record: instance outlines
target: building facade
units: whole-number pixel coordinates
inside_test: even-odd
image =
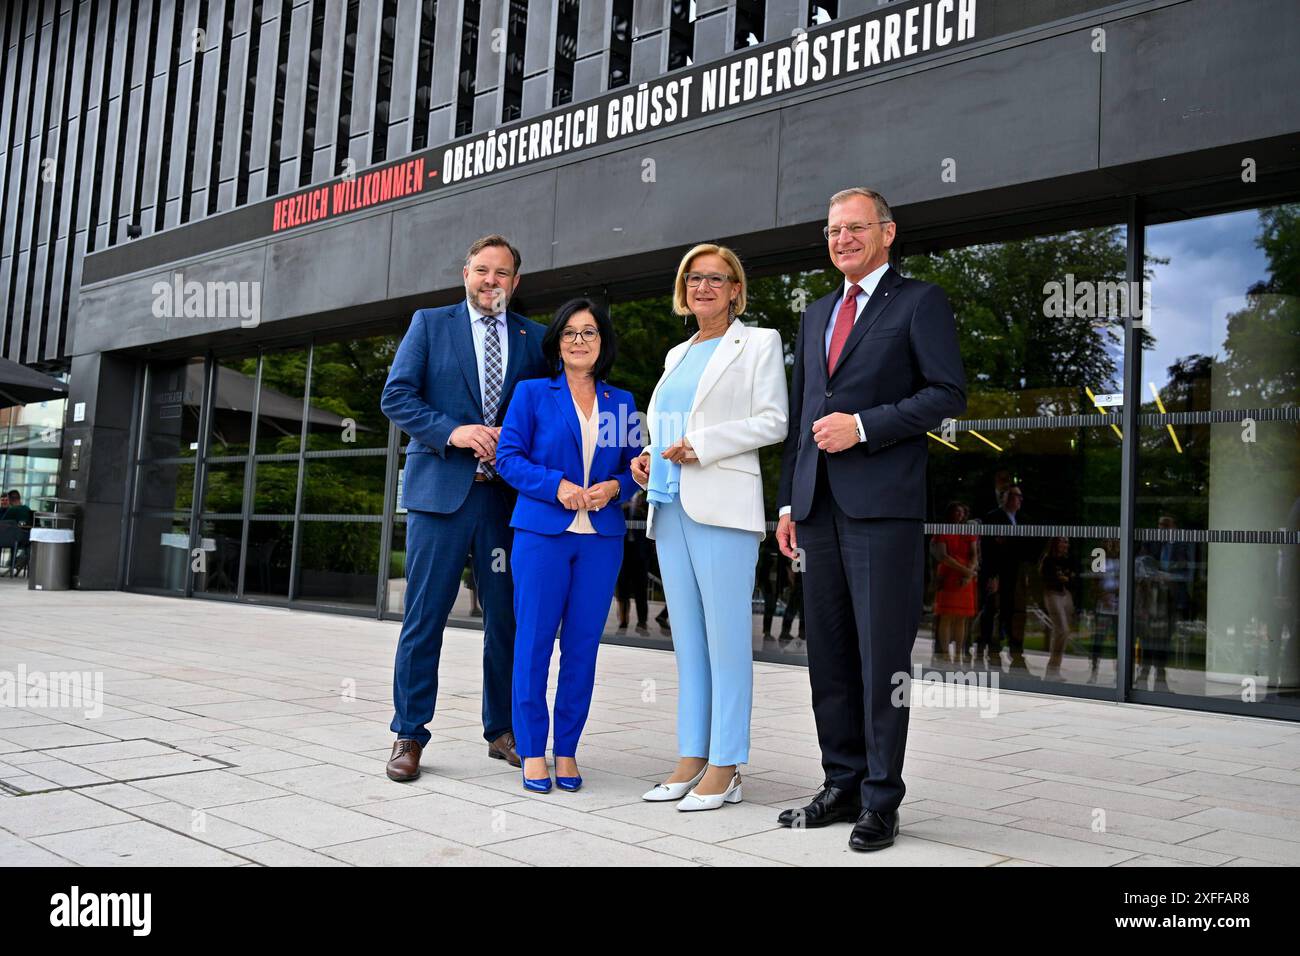
[[[77,585],[400,617],[406,518],[398,506],[405,440],[378,411],[387,365],[413,310],[460,299],[463,251],[477,235],[504,231],[523,251],[518,309],[540,318],[577,293],[608,301],[622,344],[614,379],[646,402],[668,348],[687,334],[667,308],[676,261],[696,241],[731,244],[751,274],[750,320],[781,329],[790,351],[802,308],[835,285],[821,231],[832,192],[867,184],[891,200],[899,226],[895,266],[944,287],[955,306],[970,387],[968,415],[932,433],[929,481],[931,560],[918,666],[957,650],[932,646],[942,556],[979,541],[979,613],[943,630],[1025,649],[1030,668],[1004,674],[1002,686],[1293,719],[1300,714],[1300,67],[1300,6],[1284,0],[410,0],[14,0],[0,16],[4,58],[0,108],[2,355],[70,378],[56,496],[78,503]],[[754,601],[756,658],[802,661],[799,578],[771,549],[768,536]],[[670,621],[656,620],[654,553],[633,539],[627,551],[650,585],[645,628],[611,618],[611,639],[668,647]],[[1023,504],[1014,527],[987,528],[1010,496]],[[776,449],[763,453],[769,499],[775,487]],[[460,610],[474,620],[472,580]]]

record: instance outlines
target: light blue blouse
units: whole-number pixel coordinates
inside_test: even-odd
[[[683,437],[700,378],[721,339],[715,338],[691,346],[681,360],[661,383],[655,401],[655,421],[651,423],[654,433],[654,439],[650,449],[650,469],[647,497],[652,504],[664,504],[670,502],[678,493],[680,485],[680,465],[662,458],[662,452]]]

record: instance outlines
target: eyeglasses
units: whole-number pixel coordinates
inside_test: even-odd
[[[685,284],[689,287],[697,287],[703,282],[707,282],[708,286],[715,289],[721,288],[724,283],[734,281],[730,276],[714,273],[702,273],[690,272],[685,274],[684,278]]]
[[[872,222],[851,224],[844,227],[824,227],[823,234],[827,240],[833,240],[837,239],[842,231],[847,230],[854,238],[859,237],[865,234],[870,226],[875,225],[882,225],[893,220],[882,220]]]
[[[561,339],[564,343],[569,344],[576,342],[579,336],[587,343],[595,341],[599,336],[599,332],[597,329],[588,327],[581,330],[567,329],[563,330],[561,334]]]

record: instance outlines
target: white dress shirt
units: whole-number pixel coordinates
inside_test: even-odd
[[[583,464],[583,488],[589,487],[591,476],[590,472],[598,437],[598,401],[593,401],[590,417],[584,414],[576,397],[573,397],[573,405],[581,427]],[[566,531],[587,534],[597,533],[591,522],[588,509],[580,508],[575,513],[574,517]]]

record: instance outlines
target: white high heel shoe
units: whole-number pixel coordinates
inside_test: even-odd
[[[702,795],[695,793],[693,789],[677,806],[677,810],[686,812],[718,809],[725,803],[736,804],[742,802],[742,791],[740,775],[736,772],[726,790],[719,794]]]
[[[689,791],[701,781],[707,769],[707,764],[691,780],[683,782],[663,783],[658,784],[643,795],[642,800],[653,802],[664,802],[682,799]]]

